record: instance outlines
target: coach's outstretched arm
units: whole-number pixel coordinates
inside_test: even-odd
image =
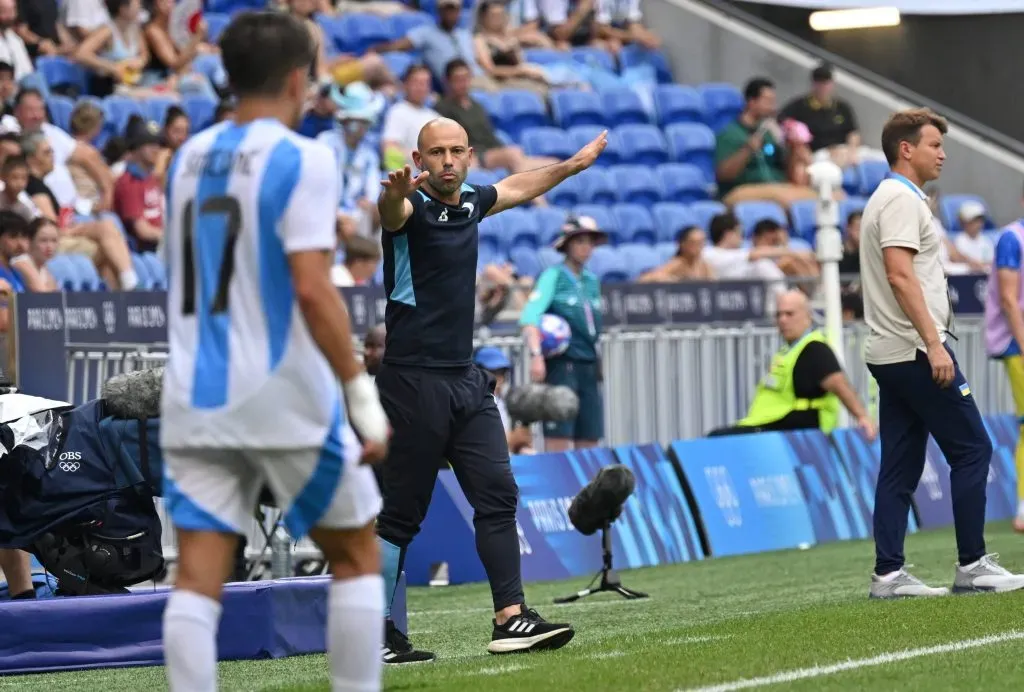
[[[489,216],[532,200],[544,194],[566,179],[590,167],[607,146],[607,131],[602,131],[596,138],[581,149],[570,159],[559,163],[512,175],[500,181],[494,186],[497,192],[497,200],[489,212]]]
[[[413,177],[411,167],[407,165],[402,169],[388,173],[388,178],[380,182],[383,190],[378,200],[378,207],[382,228],[392,232],[400,230],[413,212],[412,203],[408,201],[407,197],[419,188],[428,178],[430,172],[424,171]]]

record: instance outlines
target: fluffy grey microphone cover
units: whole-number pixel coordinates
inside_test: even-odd
[[[120,374],[109,379],[103,386],[102,397],[106,401],[107,411],[111,415],[122,418],[154,418],[159,416],[162,384],[164,368],[159,367]]]

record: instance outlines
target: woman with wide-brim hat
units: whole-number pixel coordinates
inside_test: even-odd
[[[564,262],[546,269],[539,276],[529,300],[523,310],[520,321],[529,351],[531,376],[534,381],[566,386],[573,390],[579,398],[579,410],[575,420],[545,423],[545,450],[554,452],[596,446],[603,437],[604,429],[603,403],[600,389],[601,369],[598,347],[602,324],[600,282],[596,275],[585,268],[596,246],[607,242],[607,236],[590,217],[568,219],[552,247],[565,255]],[[570,325],[571,337],[568,348],[560,355],[545,359],[541,346],[540,321],[544,314],[553,314],[563,318]]]

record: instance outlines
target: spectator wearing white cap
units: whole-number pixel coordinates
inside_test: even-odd
[[[328,95],[337,107],[335,127],[318,135],[318,140],[324,143],[333,151],[338,168],[341,188],[337,214],[338,231],[341,238],[346,239],[358,235],[370,237],[375,235],[379,225],[376,201],[381,191],[381,159],[376,147],[366,139],[367,132],[377,121],[384,108],[384,98],[370,89],[365,83],[357,82],[347,86],[343,91],[333,86]]]
[[[995,251],[993,242],[983,234],[986,217],[985,207],[980,202],[969,200],[962,204],[958,212],[963,232],[957,235],[954,241],[954,246],[964,257],[987,266],[991,264],[994,258]]]

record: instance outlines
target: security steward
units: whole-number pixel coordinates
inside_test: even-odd
[[[598,346],[602,327],[600,282],[595,274],[585,268],[596,246],[607,242],[607,236],[590,217],[569,218],[553,246],[565,255],[565,262],[548,268],[541,273],[520,318],[524,338],[529,349],[531,378],[536,382],[566,386],[578,394],[579,410],[575,420],[544,423],[545,451],[556,452],[597,446],[604,434],[604,414],[600,384],[602,377]],[[560,316],[568,322],[572,335],[568,348],[563,354],[546,360],[541,350],[540,320],[546,312]]]
[[[814,327],[807,298],[801,291],[793,290],[780,295],[777,302],[776,323],[785,344],[773,358],[770,369],[759,383],[747,416],[735,425],[710,432],[709,437],[781,430],[820,429],[827,435],[836,427],[841,405],[845,406],[869,440],[875,438],[875,424],[850,384],[823,333]]]

